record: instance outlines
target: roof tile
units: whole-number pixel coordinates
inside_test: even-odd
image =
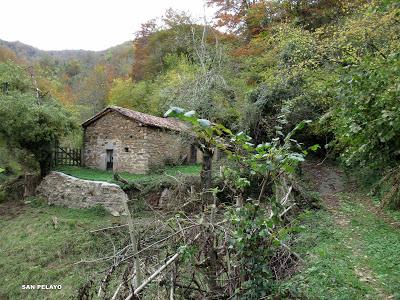
[[[148,126],[152,126],[160,128],[163,128],[176,131],[184,131],[188,129],[188,126],[184,123],[176,119],[170,118],[163,118],[154,116],[124,108],[116,106],[107,107],[97,114],[83,123],[82,124],[83,127],[86,127],[103,116],[109,112],[114,111],[119,113],[126,117],[141,123]]]

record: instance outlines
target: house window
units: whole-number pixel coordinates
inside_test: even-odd
[[[129,152],[129,148],[127,147],[123,148],[125,149],[125,152]]]

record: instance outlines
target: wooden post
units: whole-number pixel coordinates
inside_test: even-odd
[[[126,212],[129,231],[132,247],[132,252],[135,254],[133,258],[134,268],[134,272],[135,274],[133,278],[133,285],[134,289],[138,289],[141,283],[140,264],[138,256],[136,253],[138,252],[138,235],[134,228],[132,217],[128,206],[127,201],[123,201],[124,207],[125,212]]]
[[[57,148],[55,147],[53,151],[53,157],[54,163],[53,161],[54,167],[57,167]]]
[[[210,190],[212,187],[212,167],[213,149],[208,145],[203,149],[202,150],[203,156],[202,167],[200,175],[202,190],[201,197],[203,204],[210,204],[213,199],[213,195],[211,191]]]

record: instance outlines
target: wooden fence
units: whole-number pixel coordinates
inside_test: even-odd
[[[82,164],[82,153],[81,149],[61,148],[63,147],[56,146],[53,153],[53,162],[54,166],[66,165],[69,166],[81,166]]]

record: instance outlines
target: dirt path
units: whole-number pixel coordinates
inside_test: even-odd
[[[323,163],[316,161],[309,161],[303,165],[306,175],[310,180],[314,187],[320,194],[328,208],[329,209],[337,209],[340,205],[337,193],[344,191],[344,184],[343,179],[344,175],[342,171],[335,166],[331,164]]]
[[[341,227],[346,228],[350,228],[351,216],[345,213],[340,210],[341,204],[341,200],[340,193],[353,189],[345,183],[345,177],[344,172],[337,167],[330,163],[323,163],[316,161],[306,162],[303,168],[306,176],[314,187],[316,191],[318,191],[325,206],[332,215],[336,224]],[[376,292],[380,299],[394,299],[394,297],[386,293],[381,287],[376,275],[365,263],[364,265],[355,267],[354,271],[357,275],[360,281],[370,285]],[[357,231],[353,231],[352,236],[349,241],[344,241],[347,247],[351,249],[354,256],[360,258],[364,257],[363,249],[359,245],[360,236]],[[381,216],[383,213],[374,207],[370,200],[362,199],[361,204],[369,211]],[[390,220],[384,220],[393,226],[393,222],[390,223]]]

